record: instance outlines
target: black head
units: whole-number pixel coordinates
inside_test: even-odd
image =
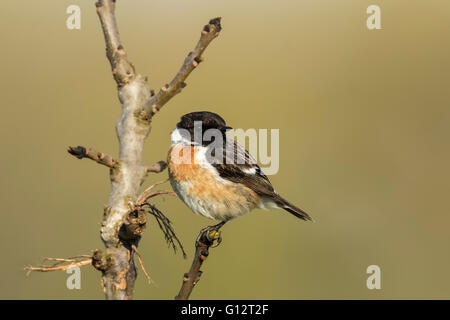
[[[228,129],[232,128],[227,126],[225,120],[220,116],[218,114],[206,111],[199,111],[186,114],[181,117],[181,121],[177,123],[176,127],[179,129],[183,129],[188,131],[190,135],[192,141],[194,141],[194,130],[197,129],[197,132],[201,132],[202,136],[196,138],[203,138],[203,133],[210,129],[214,129],[218,130],[223,133],[223,137],[225,138],[225,133]],[[203,145],[208,144],[208,142],[202,142]]]
[[[194,122],[201,122],[202,126],[204,130],[211,129],[217,129],[221,130],[222,128],[226,128],[226,124],[224,119],[218,115],[218,114],[206,111],[201,111],[197,112],[194,112],[186,114],[181,117],[181,121],[177,124],[177,128],[181,128],[184,129],[189,130],[194,128]]]

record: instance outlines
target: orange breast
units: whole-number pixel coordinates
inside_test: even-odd
[[[174,145],[169,149],[168,158],[168,163],[169,177],[177,181],[178,182],[191,181],[198,175],[201,168],[199,164],[195,163],[195,151],[200,147],[178,145]]]
[[[225,181],[217,175],[214,169],[203,166],[199,163],[195,162],[194,152],[198,152],[200,147],[175,145],[170,148],[168,156],[168,169],[170,179],[178,185],[179,195],[188,206],[195,212],[205,215],[201,212],[207,212],[216,219],[223,219],[227,220],[250,211],[257,206],[260,197],[252,190],[243,185]],[[197,202],[200,201],[202,207],[196,207],[196,205],[201,205]]]

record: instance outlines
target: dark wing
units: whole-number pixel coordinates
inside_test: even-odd
[[[284,199],[276,192],[268,179],[249,152],[235,141],[227,139],[225,144],[225,148],[213,150],[209,150],[208,154],[214,155],[208,160],[217,171],[221,177],[227,180],[245,185],[260,196],[269,198],[275,202],[279,207],[284,209],[299,218],[305,220],[311,220],[308,214],[293,205]]]

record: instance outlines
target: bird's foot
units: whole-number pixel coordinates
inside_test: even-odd
[[[201,230],[196,240],[196,245],[198,246],[200,241],[201,242],[202,242],[209,246],[213,248],[218,246],[222,242],[221,231],[219,230],[225,223],[226,222],[222,222],[218,224],[213,226],[209,226]]]
[[[215,229],[206,233],[206,237],[212,244],[212,248],[219,246],[222,241],[221,232],[220,230],[215,230]],[[217,242],[214,244],[215,240]]]

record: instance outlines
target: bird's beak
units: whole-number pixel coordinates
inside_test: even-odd
[[[224,126],[219,129],[224,132],[225,132],[234,128],[228,126]]]

